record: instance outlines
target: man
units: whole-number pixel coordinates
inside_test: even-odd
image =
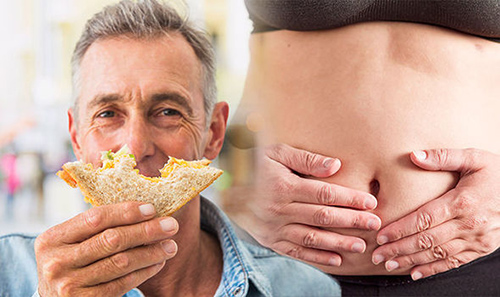
[[[338,287],[332,279],[310,266],[279,256],[268,250],[238,240],[227,218],[207,200],[198,196],[171,217],[157,218],[152,204],[128,203],[93,208],[45,232],[36,238],[11,235],[0,239],[0,296],[33,294],[43,296],[140,296],[141,292],[147,296],[224,296],[339,295]],[[183,20],[170,8],[152,0],[135,3],[127,0],[106,8],[89,20],[72,59],[75,105],[68,113],[71,139],[77,159],[99,165],[99,151],[117,150],[126,143],[135,156],[140,174],[156,177],[169,155],[189,160],[205,158],[214,159],[222,147],[228,114],[228,104],[223,102],[215,104],[214,54],[205,36]]]

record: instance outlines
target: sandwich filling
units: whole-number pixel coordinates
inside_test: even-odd
[[[127,201],[140,201],[154,204],[160,216],[172,214],[207,187],[221,175],[223,171],[207,166],[212,162],[208,160],[190,161],[169,157],[169,160],[160,171],[160,177],[148,177],[140,174],[138,169],[135,169],[136,163],[134,155],[129,152],[126,146],[115,153],[110,151],[102,152],[102,167],[94,168],[92,164],[84,163],[80,161],[63,164],[63,169],[56,174],[71,186],[80,188],[85,200],[95,206],[117,203]]]

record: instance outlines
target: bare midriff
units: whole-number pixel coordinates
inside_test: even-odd
[[[262,144],[281,143],[340,159],[343,165],[338,173],[323,180],[332,183],[372,193],[376,196],[379,206],[372,212],[380,217],[384,226],[408,214],[454,187],[458,179],[457,174],[449,172],[433,172],[420,169],[411,162],[409,155],[413,150],[438,148],[478,148],[500,154],[500,139],[498,133],[500,126],[500,44],[454,31],[428,25],[392,22],[373,22],[354,25],[332,30],[308,32],[276,31],[252,34],[250,42],[251,60],[242,105],[261,115],[265,124],[260,140]],[[343,264],[339,267],[319,267],[327,272],[340,275],[372,275],[389,274],[382,265],[375,266],[372,262],[372,252],[377,247],[376,232],[348,229],[329,229],[335,232],[360,237],[368,243],[364,254],[341,253]],[[399,275],[409,271],[398,271]]]

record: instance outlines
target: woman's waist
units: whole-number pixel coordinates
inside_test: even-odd
[[[428,202],[444,194],[456,185],[458,177],[454,172],[439,172],[427,171],[420,169],[411,163],[409,153],[392,158],[383,160],[373,154],[371,159],[366,155],[344,157],[342,153],[339,157],[342,162],[342,167],[335,175],[321,180],[330,183],[371,193],[378,199],[377,207],[371,212],[375,214],[381,219],[383,227],[409,214]],[[339,267],[319,267],[327,272],[340,275],[384,275],[395,274],[387,271],[382,264],[376,265],[372,264],[372,253],[378,246],[376,239],[377,232],[354,229],[324,228],[327,230],[347,236],[353,236],[361,238],[366,242],[366,250],[363,254],[344,252],[340,253],[343,264]],[[407,274],[409,271],[397,271],[396,274]]]
[[[500,63],[498,55],[500,51],[500,44],[475,36],[462,33],[441,27],[423,24],[399,22],[366,22],[335,29],[303,32],[282,30],[256,34],[251,34],[250,43],[251,65],[258,65],[272,69],[276,64],[287,65],[299,65],[308,68],[316,68],[323,65],[352,65],[356,63],[369,63],[373,60],[378,63],[383,59],[391,60],[423,70],[428,66],[433,68],[452,64],[450,69],[461,69],[466,70],[475,65],[482,64]],[[282,67],[275,70],[283,70]]]
[[[443,171],[429,171],[419,168],[411,162],[410,152],[396,155],[392,158],[387,158],[382,155],[377,156],[368,150],[357,155],[354,148],[349,155],[342,153],[332,153],[327,155],[339,158],[342,164],[340,170],[330,177],[325,178],[305,177],[369,193],[377,198],[377,208],[371,211],[382,219],[382,227],[415,210],[425,203],[443,194],[456,185],[458,178],[456,173]]]
[[[402,143],[406,145],[433,144],[441,146],[446,144],[461,147],[468,146],[489,149],[489,145],[500,127],[500,101],[498,97],[500,93],[500,62],[496,71],[484,71],[469,69],[468,78],[464,71],[448,71],[446,75],[436,74],[443,70],[438,70],[434,73],[397,65],[387,61],[377,64],[377,56],[363,65],[329,65],[330,60],[323,61],[315,68],[301,67],[299,63],[288,63],[291,69],[277,67],[262,71],[250,70],[239,111],[240,115],[258,112],[263,122],[262,129],[263,133],[279,139],[283,136],[295,135],[304,142],[319,140],[330,143],[333,138],[340,145],[360,143],[380,147]]]
[[[414,165],[410,158],[411,152],[415,150],[443,148],[462,148],[473,147],[500,154],[500,138],[494,136],[500,125],[492,126],[487,124],[490,119],[475,116],[473,112],[458,114],[457,117],[439,118],[407,115],[403,117],[387,114],[385,119],[374,120],[375,115],[368,113],[363,117],[352,117],[344,107],[344,113],[327,112],[323,109],[319,110],[314,117],[298,117],[305,112],[288,112],[288,118],[284,117],[275,123],[275,127],[260,132],[270,143],[284,143],[294,147],[327,156],[339,158],[342,164],[340,171],[322,181],[374,194],[379,202],[373,213],[380,217],[383,227],[409,214],[428,202],[442,195],[454,187],[459,179],[455,172],[435,171],[426,171]],[[376,266],[371,262],[373,252],[377,247],[376,232],[372,232],[352,229],[329,229],[345,235],[360,237],[366,241],[367,248],[364,254],[342,253],[343,263],[341,267],[319,267],[329,273],[343,275],[391,274],[380,264]],[[468,124],[476,128],[467,128]],[[399,274],[407,272],[398,270]],[[462,119],[469,118],[470,122]]]
[[[442,98],[467,97],[471,101],[497,99],[500,88],[498,84],[500,80],[500,44],[454,31],[428,25],[391,22],[364,23],[333,30],[305,32],[282,31],[259,34],[251,38],[251,61],[246,81],[246,86],[242,100],[245,104],[259,101],[264,104],[276,102],[280,104],[289,102],[295,97],[301,100],[329,100],[333,98],[343,102],[356,100],[363,103],[376,104],[385,100],[415,100],[421,104],[444,103]]]

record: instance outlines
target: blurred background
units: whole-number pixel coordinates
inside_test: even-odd
[[[79,190],[73,189],[55,175],[64,163],[75,159],[72,150],[67,129],[68,125],[66,112],[70,105],[71,91],[70,60],[73,49],[87,19],[106,5],[119,1],[103,0],[17,0],[2,2],[0,13],[0,34],[3,40],[0,52],[0,235],[14,232],[35,233],[40,232],[75,215],[89,207],[84,203]],[[181,11],[186,11],[193,20],[210,34],[217,53],[218,64],[217,81],[219,92],[219,100],[228,102],[230,106],[230,122],[235,122],[234,117],[243,88],[248,60],[248,42],[251,26],[243,1],[227,0],[185,0],[185,5],[179,5],[179,0],[171,1]],[[214,165],[225,170],[225,174],[211,187],[203,193],[229,212],[234,207],[229,198],[229,189],[237,189],[239,185],[244,184],[250,169],[249,161],[250,151],[232,146],[229,142],[224,145],[222,154]],[[237,135],[239,125],[233,125],[232,136]]]

